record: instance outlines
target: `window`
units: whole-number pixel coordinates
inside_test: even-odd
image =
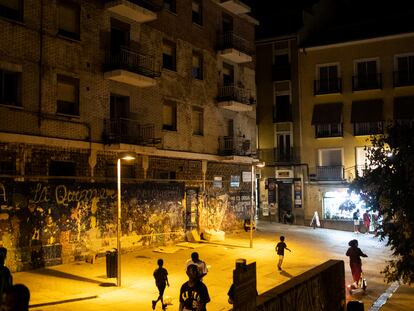
[[[329,103],[327,104],[318,104],[314,106],[312,118],[312,123],[315,127],[315,138],[332,137],[342,137],[342,103]]]
[[[21,21],[23,20],[23,0],[0,0],[0,16],[7,18],[16,20]]]
[[[60,0],[58,2],[58,34],[72,39],[79,40],[80,38],[80,9],[79,5],[73,2]]]
[[[378,73],[378,60],[362,60],[355,62],[355,74],[353,78],[353,90],[359,90],[374,89],[381,88],[382,85],[381,74]]]
[[[365,135],[372,135],[379,134],[383,133],[383,99],[369,99],[371,100],[352,101],[351,118],[351,122],[354,126],[354,136]]]
[[[202,16],[202,4],[201,0],[193,0],[192,3],[192,22],[198,24],[198,25],[202,25],[203,21]]]
[[[203,59],[201,54],[194,52],[193,51],[192,60],[192,76],[193,78],[202,80],[203,78]]]
[[[22,107],[21,94],[21,72],[16,72],[4,70],[0,70],[0,104],[4,105]]]
[[[286,54],[276,54],[274,57],[273,71],[272,73],[273,77],[273,81],[277,81],[290,80],[291,76],[291,70],[289,58],[289,54],[285,53]]]
[[[175,103],[170,102],[166,102],[163,106],[163,130],[176,131],[177,129],[177,108]]]
[[[404,125],[409,127],[413,127],[414,123],[414,96],[406,96],[402,97],[398,97],[394,98],[394,102],[393,117],[396,122],[401,125]]]
[[[357,176],[363,176],[363,173],[364,169],[369,168],[376,168],[373,166],[371,166],[368,157],[369,152],[371,148],[367,147],[356,147],[356,172]]]
[[[203,135],[203,109],[198,107],[193,107],[192,110],[192,134],[195,135]]]
[[[396,60],[396,64],[397,70],[394,74],[394,86],[401,86],[414,85],[414,55],[408,55],[404,56],[398,56]]]
[[[155,179],[159,179],[174,180],[176,179],[176,173],[175,171],[157,170],[156,170],[154,174],[155,175]]]
[[[76,176],[76,166],[75,162],[67,161],[59,161],[51,160],[49,164],[49,176]]]
[[[338,149],[335,148],[331,149],[319,149],[319,165],[317,168],[317,176],[318,180],[342,180],[344,175],[343,168],[342,154],[343,150],[338,148]]]
[[[79,116],[79,80],[68,76],[58,75],[57,80],[57,113],[62,114],[70,115],[74,115]]]
[[[340,92],[341,90],[340,81],[338,77],[338,65],[322,65],[318,67],[318,78],[315,82],[314,89],[314,94],[323,94]]]
[[[164,8],[169,11],[175,13],[176,13],[176,0],[164,0]]]
[[[291,108],[290,99],[290,95],[276,95],[275,106],[274,105],[273,116],[273,120],[275,123],[278,122],[288,122],[292,121]]]
[[[293,159],[292,146],[292,142],[291,140],[292,136],[290,132],[276,132],[276,140],[277,144],[276,155],[276,161],[279,162],[287,162],[292,160]]]
[[[165,40],[164,39],[163,46],[163,68],[176,71],[176,48],[175,43]]]
[[[333,123],[329,124],[317,124],[315,127],[315,132],[316,130],[315,136],[316,138],[329,137],[341,137],[342,135],[342,124],[340,123]]]

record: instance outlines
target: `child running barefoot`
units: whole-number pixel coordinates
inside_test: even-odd
[[[282,271],[282,265],[284,257],[284,251],[285,249],[290,252],[292,251],[288,248],[287,247],[286,243],[284,242],[285,238],[284,236],[280,236],[280,241],[276,246],[275,251],[276,249],[278,256],[279,254],[278,269],[278,270]]]

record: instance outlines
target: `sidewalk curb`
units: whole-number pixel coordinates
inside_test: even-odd
[[[75,298],[62,300],[49,302],[44,303],[40,303],[32,305],[29,305],[29,308],[35,308],[39,307],[48,306],[54,305],[67,303],[80,301],[94,299],[100,297],[97,295],[92,295],[94,296],[90,296]]]

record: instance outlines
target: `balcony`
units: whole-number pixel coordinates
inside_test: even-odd
[[[253,110],[253,106],[256,102],[256,101],[251,94],[251,92],[245,89],[237,87],[232,85],[225,86],[219,87],[219,93],[217,99],[219,107],[230,110],[240,112],[251,111]]]
[[[394,87],[411,86],[413,86],[414,84],[414,72],[412,71],[396,71],[394,72],[393,73],[393,79]]]
[[[143,145],[155,145],[161,142],[161,138],[155,138],[155,128],[154,124],[147,124],[143,125],[134,120],[123,118],[116,119],[104,119],[104,131],[103,136],[105,144],[118,144],[122,143],[126,144]]]
[[[221,136],[220,138],[219,136],[219,155],[226,156],[251,156],[252,154],[251,141],[242,137],[225,136]]]
[[[344,166],[340,165],[336,166],[317,166],[316,169],[316,179],[319,181],[343,181],[344,179]]]
[[[236,15],[238,15],[250,12],[251,11],[250,7],[240,1],[236,0],[220,0],[219,3],[220,6]]]
[[[223,34],[219,37],[217,50],[219,55],[223,58],[227,60],[231,61],[235,63],[244,63],[252,61],[253,47],[252,43],[247,40],[240,37],[236,35],[232,32],[228,32]]]
[[[378,73],[379,74],[370,74],[353,76],[352,79],[353,91],[367,90],[374,89],[381,89],[382,87],[382,74]]]
[[[136,22],[143,23],[155,20],[157,16],[156,12],[162,8],[152,2],[154,1],[146,0],[114,0],[112,1],[106,1],[105,5],[105,9],[111,12],[115,13],[119,15],[127,18]]]
[[[298,148],[291,147],[289,148],[278,148],[258,149],[258,156],[260,160],[265,162],[268,166],[277,165],[285,165],[297,163],[300,163],[300,154]]]
[[[116,50],[108,50],[105,57],[104,71],[104,78],[139,87],[148,87],[156,84],[155,78],[160,76],[159,70],[155,70],[155,62],[152,56],[142,54],[129,48],[123,47]]]
[[[382,121],[377,121],[379,122],[358,122],[354,123],[354,136],[374,135],[383,134],[384,130],[384,125]]]
[[[282,65],[273,64],[272,69],[272,77],[273,81],[280,81],[291,80],[291,68],[290,64],[286,64]]]
[[[335,93],[341,93],[342,91],[342,79],[340,78],[335,78],[337,79],[321,80],[314,80],[314,95],[330,94]]]

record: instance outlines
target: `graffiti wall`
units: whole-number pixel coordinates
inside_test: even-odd
[[[8,265],[12,271],[25,270],[77,260],[83,260],[88,256],[103,253],[107,250],[116,247],[117,199],[116,184],[85,183],[23,182],[0,180],[0,243],[8,249]],[[249,195],[235,194],[213,194],[205,195],[192,188],[186,189],[184,183],[161,183],[148,182],[137,184],[122,184],[121,214],[122,248],[127,250],[137,247],[163,244],[184,239],[184,230],[190,227],[207,228],[227,231],[241,228],[250,199]]]
[[[13,270],[28,269],[80,259],[90,254],[95,254],[115,246],[117,215],[117,189],[106,184],[87,183],[81,184],[41,183],[0,181],[0,235],[2,244],[9,250],[8,263]],[[122,185],[121,224],[123,249],[133,246],[150,245],[156,243],[164,243],[183,236],[184,222],[182,203],[184,195],[184,185],[179,183],[170,184],[144,183],[131,185]]]

